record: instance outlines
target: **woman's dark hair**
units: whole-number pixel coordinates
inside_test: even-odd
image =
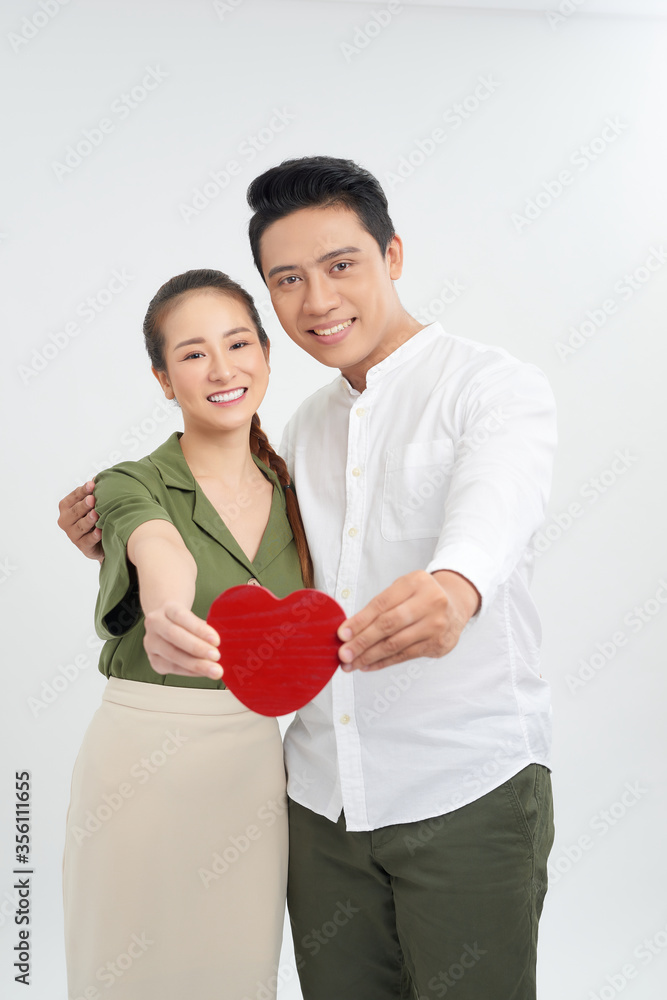
[[[263,279],[260,257],[260,244],[263,233],[274,222],[300,209],[316,207],[344,206],[354,211],[361,225],[376,241],[383,257],[395,233],[392,221],[389,215],[387,199],[377,179],[368,171],[350,160],[323,156],[313,156],[286,160],[255,178],[248,188],[247,201],[254,213],[249,224],[249,236],[254,262]]]
[[[197,269],[174,276],[162,285],[149,304],[143,323],[143,331],[146,348],[155,371],[167,371],[164,353],[164,336],[160,327],[167,315],[182,296],[197,290],[213,290],[230,296],[244,305],[255,328],[262,347],[265,351],[269,340],[252,297],[245,289],[223,272],[211,269]],[[250,433],[250,450],[275,473],[284,489],[287,513],[297,550],[305,587],[313,587],[313,569],[296,495],[291,486],[290,477],[284,460],[274,451],[261,427],[259,418],[256,412],[252,418]]]

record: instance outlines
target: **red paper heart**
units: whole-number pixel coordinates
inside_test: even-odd
[[[316,589],[300,589],[280,600],[264,587],[240,585],[224,591],[212,602],[207,621],[221,636],[219,664],[223,667],[223,682],[242,703],[255,712],[267,716],[285,715],[302,707],[322,690],[340,664],[337,653],[341,643],[335,632],[346,616],[336,601]]]

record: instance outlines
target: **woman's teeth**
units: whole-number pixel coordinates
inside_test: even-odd
[[[330,328],[322,329],[313,328],[314,333],[319,336],[329,336],[337,333],[350,326],[353,321],[352,319]]]
[[[244,388],[240,388],[224,393],[217,394],[206,397],[213,402],[225,402],[234,400],[240,397],[246,391]]]

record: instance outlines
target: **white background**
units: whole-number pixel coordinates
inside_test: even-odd
[[[72,767],[84,730],[102,695],[92,623],[97,574],[56,528],[57,500],[101,467],[148,453],[179,425],[177,414],[155,408],[161,398],[142,347],[141,322],[148,302],[163,280],[185,269],[204,266],[225,269],[257,295],[273,342],[273,380],[261,415],[274,443],[298,402],[332,376],[290,344],[275,320],[248,251],[245,189],[255,175],[287,156],[322,153],[352,157],[376,174],[386,189],[394,222],[406,245],[406,269],[398,288],[405,306],[465,337],[500,345],[546,370],[559,401],[560,441],[553,491],[534,587],[544,626],[544,672],[552,684],[555,719],[554,780],[557,817],[551,884],[540,929],[540,1000],[658,999],[667,982],[664,725],[667,564],[665,541],[665,320],[667,264],[657,265],[667,241],[666,3],[564,2],[561,20],[547,17],[561,2],[480,5],[406,3],[380,30],[382,3],[238,0],[229,4],[180,0],[72,0],[47,18],[38,4],[6,0],[0,13],[5,177],[0,212],[2,294],[3,516],[0,531],[0,602],[3,624],[2,811],[0,873],[0,988],[7,999],[29,995],[13,981],[13,771],[33,772],[33,1000],[66,998],[60,882],[65,817]],[[241,171],[186,223],[182,207],[233,158]],[[114,126],[77,166],[61,171],[66,153],[105,117]],[[165,79],[122,118],[117,101],[141,82],[149,67]],[[250,159],[243,144],[268,127],[276,108],[294,118]],[[300,997],[288,937],[280,968],[282,1000]],[[132,277],[117,296],[104,293],[114,269]],[[415,152],[439,126],[446,138],[426,157]],[[102,311],[89,323],[79,307],[91,295]],[[481,77],[495,81],[485,101],[472,98]],[[608,118],[620,123],[614,141],[600,140]],[[466,120],[445,113],[465,101]],[[556,177],[565,169],[572,180],[559,191]],[[520,222],[534,199],[533,221]]]

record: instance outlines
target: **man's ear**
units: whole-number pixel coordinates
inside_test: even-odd
[[[403,266],[403,244],[399,235],[395,234],[388,246],[386,255],[389,271],[389,275],[392,280],[396,280],[401,277]]]
[[[168,374],[166,371],[159,371],[154,368],[156,367],[151,367],[151,371],[158,381],[164,392],[166,398],[171,400],[175,398],[175,395],[169,381]]]

